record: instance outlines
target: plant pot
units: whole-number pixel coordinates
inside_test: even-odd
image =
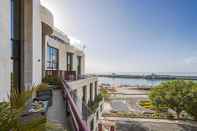
[[[48,90],[41,91],[37,91],[36,95],[39,100],[44,101],[48,101],[48,106],[50,107],[52,104],[52,95],[53,97],[52,93],[52,89],[48,89]]]

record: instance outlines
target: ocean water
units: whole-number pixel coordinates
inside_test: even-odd
[[[118,85],[123,85],[140,86],[153,86],[158,85],[162,82],[168,81],[167,80],[151,79],[147,79],[139,78],[141,79],[135,78],[117,78],[103,77],[99,77],[99,82],[100,84],[105,83],[103,84]],[[165,75],[178,76],[197,76],[197,72],[177,72],[179,73],[175,72],[157,72],[153,74],[161,75]],[[124,75],[151,75],[152,73],[150,72],[139,72],[123,73],[119,73],[121,72],[117,73],[117,74]],[[105,74],[113,74],[111,73],[102,73]],[[197,82],[196,80],[195,82]]]
[[[114,78],[102,77],[97,78],[99,79],[99,83],[102,84],[102,83],[106,84],[115,85],[125,85],[138,86],[136,85],[141,86],[153,86],[158,85],[162,82],[163,82],[168,80],[153,80],[155,79],[151,80],[153,79],[149,80],[145,79],[141,79],[131,78],[133,79],[129,78]]]
[[[168,75],[183,76],[197,76],[197,72],[126,72],[128,73],[124,72],[118,72],[114,74],[125,75],[151,75],[152,73],[158,75]],[[104,73],[100,73],[101,74],[106,74],[104,75],[108,74],[112,74],[114,72],[108,72]],[[98,74],[99,76],[99,72]]]

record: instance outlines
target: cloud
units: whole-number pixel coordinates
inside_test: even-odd
[[[184,62],[189,65],[193,64],[197,64],[197,57],[189,57],[185,59]]]

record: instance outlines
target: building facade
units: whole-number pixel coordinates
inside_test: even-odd
[[[99,101],[99,102],[94,110],[92,110],[91,105],[97,102],[99,96],[98,81],[96,77],[89,77],[85,76],[85,54],[82,50],[71,45],[68,37],[65,33],[54,27],[54,22],[53,14],[46,8],[40,5],[40,0],[1,0],[0,3],[0,74],[0,101],[6,100],[11,91],[11,88],[16,88],[19,92],[25,90],[41,83],[43,78],[47,75],[55,73],[63,76],[71,91],[72,98],[80,115],[80,119],[84,120],[89,128],[93,131],[98,130],[98,121],[102,112],[103,100]]]

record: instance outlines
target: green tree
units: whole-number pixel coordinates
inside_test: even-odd
[[[191,89],[190,90],[190,91],[187,96],[187,98],[185,102],[185,111],[189,114],[194,117],[195,120],[197,120],[197,84],[193,85]]]
[[[165,106],[175,111],[178,119],[180,118],[180,114],[185,108],[185,102],[186,102],[188,98],[187,96],[190,91],[191,87],[195,84],[191,81],[177,80],[172,80],[174,81],[169,81],[162,83],[151,90],[149,97],[153,105],[154,106],[159,110],[163,109],[161,107]]]

